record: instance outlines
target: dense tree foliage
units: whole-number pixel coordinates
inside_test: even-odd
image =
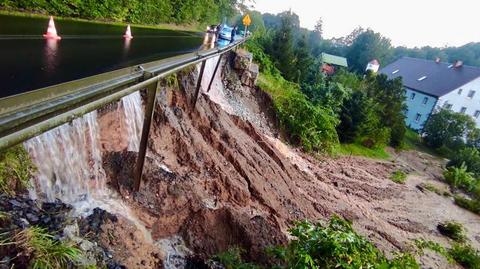
[[[46,13],[53,15],[94,19],[120,21],[139,23],[155,24],[160,23],[217,23],[225,18],[233,17],[237,11],[237,6],[243,6],[245,1],[238,0],[131,0],[127,1],[123,0],[0,0],[0,7],[20,9]]]
[[[260,86],[272,95],[283,127],[289,135],[293,142],[301,144],[305,149],[331,152],[339,140],[345,143],[357,143],[372,148],[380,148],[386,145],[401,146],[406,130],[404,121],[405,103],[405,93],[400,79],[389,81],[385,75],[368,74],[364,77],[339,68],[335,76],[325,76],[321,71],[321,63],[312,47],[322,48],[322,20],[318,21],[315,31],[310,32],[300,28],[298,16],[291,12],[284,12],[277,15],[263,14],[266,30],[257,32],[248,44],[248,49],[253,52],[264,76],[260,81]],[[358,28],[352,34],[338,42],[342,46],[351,45],[351,56],[360,59],[357,66],[362,66],[368,62],[369,57],[379,50],[384,50],[385,57],[389,56],[388,50],[391,47],[389,41],[373,31]],[[361,55],[356,57],[353,53]]]
[[[432,114],[424,127],[423,131],[425,135],[425,140],[428,145],[434,148],[446,147],[452,150],[454,150],[464,146],[464,141],[475,128],[475,122],[470,116],[444,109],[442,109],[436,113]]]

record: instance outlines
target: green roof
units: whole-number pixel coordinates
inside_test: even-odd
[[[325,53],[322,53],[321,56],[321,61],[324,63],[341,66],[346,67],[348,67],[347,60],[346,58],[338,56]]]

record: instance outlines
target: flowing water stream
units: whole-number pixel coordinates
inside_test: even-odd
[[[97,112],[95,111],[74,120],[70,123],[62,125],[29,140],[23,143],[38,170],[32,180],[32,188],[30,192],[32,198],[47,201],[54,201],[58,199],[73,206],[76,215],[85,216],[91,213],[94,208],[98,207],[112,213],[125,217],[134,223],[144,234],[147,241],[153,243],[150,233],[116,194],[107,187],[106,176],[102,163],[102,154],[99,136],[99,128],[97,120]],[[123,98],[119,107],[124,116],[124,124],[128,138],[128,151],[138,151],[143,123],[144,114],[140,92],[136,92]],[[166,254],[165,268],[182,268],[185,262],[185,256],[188,252],[183,242],[176,237],[159,240],[156,245],[162,248]],[[216,56],[208,61],[202,84],[203,91],[206,91],[218,59]],[[221,84],[221,75],[217,73],[212,90],[218,90],[217,84]]]
[[[31,139],[23,143],[38,170],[32,180],[32,187],[30,194],[32,198],[51,202],[58,199],[65,203],[72,205],[76,215],[85,216],[91,213],[94,208],[98,207],[112,213],[121,215],[132,221],[143,232],[148,241],[152,241],[150,234],[143,225],[117,195],[106,186],[106,176],[102,164],[102,154],[99,143],[99,127],[97,121],[97,112],[93,111],[66,124],[60,126]],[[143,111],[141,97],[138,91],[123,98],[121,107],[125,116],[125,124],[128,137],[128,150],[138,150],[140,133],[143,122]]]

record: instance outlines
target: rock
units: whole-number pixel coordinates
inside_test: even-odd
[[[249,87],[254,87],[256,84],[259,73],[259,66],[256,64],[251,64],[249,69],[244,71],[243,72],[241,76],[241,84]]]
[[[234,62],[234,69],[242,71],[244,70],[248,70],[249,69],[251,64],[252,64],[253,58],[253,54],[242,49],[239,49],[236,54]]]
[[[66,238],[71,239],[72,239],[79,236],[79,227],[76,221],[74,224],[69,225],[65,226],[64,231],[63,229],[63,234]]]
[[[34,224],[38,222],[39,220],[39,219],[36,215],[29,213],[26,214],[26,218],[27,218],[29,222]]]
[[[17,207],[22,207],[23,204],[17,200],[16,199],[12,199],[10,200],[9,201],[9,202],[12,206]]]

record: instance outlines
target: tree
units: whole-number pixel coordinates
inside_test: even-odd
[[[294,62],[294,57],[293,34],[293,28],[291,20],[288,16],[282,17],[281,26],[276,32],[273,39],[272,46],[272,50],[270,54],[272,55],[276,65],[283,75],[287,80],[294,81],[298,74],[295,69]]]
[[[375,103],[378,104],[378,113],[383,125],[391,130],[390,139],[390,144],[395,147],[400,146],[406,133],[405,116],[406,108],[405,91],[403,87],[402,81],[399,77],[390,81],[386,75],[376,75],[368,72],[366,79],[366,87],[367,95],[374,100]]]
[[[319,18],[316,23],[314,27],[313,33],[317,36],[319,40],[321,40],[323,35],[323,22],[322,18]]]
[[[312,65],[314,60],[313,59],[310,55],[310,51],[307,43],[305,35],[303,38],[302,38],[297,42],[297,46],[295,47],[294,56],[294,62],[295,68],[297,72],[297,77],[296,77],[299,84],[305,80],[308,74],[309,69],[311,65]]]
[[[446,147],[452,149],[459,144],[463,144],[464,138],[468,137],[471,132],[475,129],[475,122],[470,116],[463,114],[450,111],[451,110],[441,109],[441,110],[431,115],[429,119],[426,123],[423,130],[425,136],[425,140],[428,145],[434,148]]]
[[[366,66],[368,62],[374,59],[378,59],[381,62],[386,62],[390,60],[393,56],[393,52],[390,40],[371,30],[366,30],[368,31],[361,32],[354,40],[348,51],[347,57],[351,70],[361,73],[365,71]]]

